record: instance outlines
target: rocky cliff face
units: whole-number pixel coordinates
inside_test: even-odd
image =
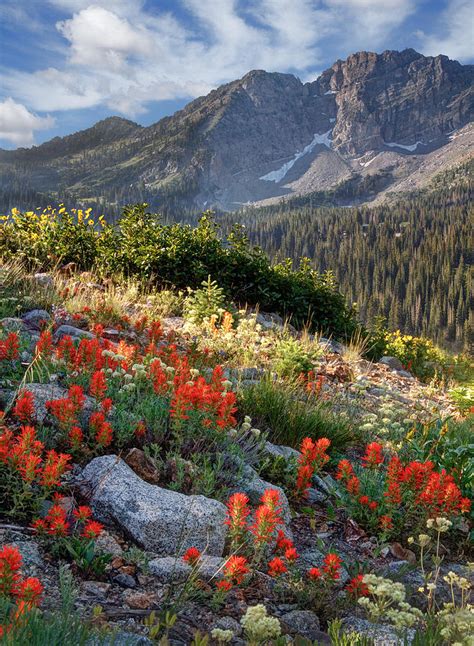
[[[387,51],[381,54],[360,52],[336,63],[313,82],[304,84],[293,75],[255,71],[192,102],[182,110],[147,128],[116,118],[109,119],[86,131],[24,151],[1,151],[0,156],[0,186],[7,190],[20,173],[31,189],[60,197],[65,190],[76,199],[98,199],[106,203],[146,199],[159,204],[171,200],[176,205],[233,209],[240,205],[330,189],[345,181],[382,172],[384,189],[427,167],[426,178],[433,172],[432,153],[447,145],[451,162],[461,161],[472,149],[472,131],[460,130],[473,119],[473,90],[474,66],[464,66],[443,56],[427,57],[409,49],[401,52]],[[452,140],[461,132],[462,146]]]

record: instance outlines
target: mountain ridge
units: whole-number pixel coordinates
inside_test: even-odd
[[[412,49],[388,50],[382,53],[359,52],[337,61],[314,81],[302,83],[295,75],[254,70],[192,101],[176,113],[146,127],[120,117],[110,117],[83,131],[47,142],[31,149],[0,150],[0,189],[8,196],[9,184],[22,181],[27,189],[59,199],[70,197],[77,201],[117,205],[126,201],[149,201],[153,206],[169,202],[176,207],[235,209],[247,203],[263,203],[285,197],[334,188],[339,183],[359,175],[365,177],[379,171],[388,176],[388,186],[402,184],[414,171],[429,181],[432,173],[443,169],[443,160],[434,169],[430,154],[449,145],[453,164],[463,160],[474,144],[472,130],[468,128],[458,152],[452,136],[472,121],[474,66],[461,64],[443,55],[426,57]]]

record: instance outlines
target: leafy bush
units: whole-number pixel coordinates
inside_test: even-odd
[[[378,337],[373,339],[373,347],[377,349],[378,356],[385,355],[392,356],[398,358],[406,369],[422,379],[428,378],[434,376],[437,371],[442,371],[446,362],[446,355],[428,339],[404,334],[399,330],[392,333],[380,327],[377,333]]]
[[[136,276],[164,287],[196,288],[210,276],[218,281],[227,297],[242,304],[259,305],[262,309],[290,317],[293,324],[300,326],[309,322],[312,328],[342,338],[350,337],[358,326],[354,312],[345,302],[330,273],[321,274],[312,269],[307,259],[302,260],[298,269],[294,269],[291,260],[272,266],[262,249],[251,247],[247,238],[236,226],[224,241],[220,239],[218,228],[209,214],[205,214],[196,228],[179,224],[163,225],[159,215],[148,213],[145,204],[125,208],[121,218],[116,226],[108,225],[102,217],[96,223],[88,211],[74,210],[69,214],[63,209],[46,209],[42,214],[13,212],[3,222],[0,232],[0,257],[6,260],[13,258],[22,259],[28,267],[49,269],[59,264],[74,262],[81,269],[97,268],[104,273]]]
[[[313,369],[313,359],[314,355],[308,351],[303,347],[302,343],[292,338],[280,340],[275,350],[275,362],[273,367],[279,376],[297,378],[303,373],[307,373]]]
[[[275,382],[269,379],[261,380],[257,385],[244,389],[240,394],[241,406],[252,418],[257,426],[263,431],[267,431],[269,441],[291,446],[298,448],[304,438],[308,436],[312,439],[327,437],[331,442],[332,448],[339,449],[351,442],[353,438],[351,426],[342,416],[333,414],[323,402],[301,399],[301,387],[297,384]]]

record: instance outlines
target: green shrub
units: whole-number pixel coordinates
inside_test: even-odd
[[[254,424],[263,431],[268,432],[268,441],[298,448],[305,437],[315,439],[326,437],[331,440],[331,449],[341,449],[353,440],[353,435],[350,423],[340,415],[335,415],[325,403],[300,399],[301,386],[285,383],[275,382],[269,379],[264,379],[254,386],[244,389],[240,394],[240,408],[252,418]]]
[[[75,262],[81,270],[94,268],[107,275],[136,276],[148,284],[152,283],[165,288],[196,289],[210,276],[217,279],[227,298],[240,304],[259,305],[263,310],[276,312],[290,319],[295,326],[309,324],[311,328],[339,338],[349,338],[358,327],[354,311],[346,303],[337,286],[331,273],[319,273],[310,267],[309,260],[303,259],[296,270],[290,260],[272,266],[268,258],[260,248],[252,247],[240,228],[235,227],[225,240],[221,240],[217,226],[208,213],[202,217],[197,227],[179,224],[163,225],[159,215],[147,212],[145,204],[125,208],[116,226],[107,224],[104,220],[94,221],[88,212],[77,211],[71,215],[63,210],[46,209],[42,214],[13,212],[2,224],[0,230],[0,256],[4,261],[12,258],[23,259],[29,268],[48,269],[67,262]]]
[[[295,378],[304,373],[309,372],[313,367],[313,355],[305,349],[302,343],[295,339],[289,338],[280,341],[275,350],[275,360],[273,367],[279,376],[286,377]]]

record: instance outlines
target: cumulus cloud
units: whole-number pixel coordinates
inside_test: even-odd
[[[446,11],[441,15],[439,33],[432,35],[425,34],[422,30],[418,32],[422,47],[421,48],[422,52],[427,55],[436,55],[440,53],[446,54],[451,58],[461,61],[470,61],[474,54],[474,0],[452,0],[448,5]]]
[[[145,110],[148,102],[170,99],[192,98],[209,91],[221,83],[235,79],[254,68],[295,73],[305,79],[314,78],[328,55],[328,42],[333,42],[333,47],[344,42],[348,54],[354,46],[375,47],[413,10],[415,0],[312,0],[257,0],[245,4],[242,0],[177,0],[175,10],[161,11],[157,2],[153,10],[142,0],[49,0],[50,5],[70,15],[55,25],[66,46],[65,58],[55,67],[30,73],[10,71],[2,81],[7,92],[33,109],[55,111],[103,105],[133,118]]]
[[[15,101],[10,97],[0,103],[0,139],[4,139],[16,145],[31,145],[34,140],[34,131],[51,128],[55,122],[53,118],[49,116],[45,117],[40,117],[32,113],[23,105]]]

